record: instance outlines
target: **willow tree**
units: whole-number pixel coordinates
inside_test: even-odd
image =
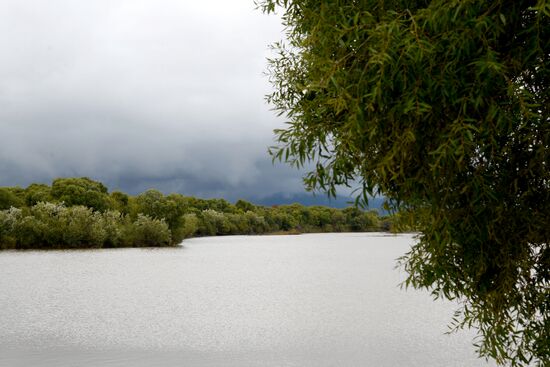
[[[287,40],[273,45],[278,55],[269,61],[269,74],[275,90],[267,99],[289,121],[285,129],[275,131],[279,143],[270,150],[273,157],[300,167],[315,167],[304,178],[307,188],[334,194],[337,185],[358,184],[363,197],[383,193],[398,210],[414,211],[420,233],[419,240],[402,262],[409,275],[405,284],[431,290],[432,295],[461,301],[454,327],[476,327],[479,331],[478,352],[506,365],[550,364],[550,93],[550,2],[546,0],[530,1],[432,0],[419,1],[391,0],[262,0],[259,5],[267,14],[281,9]]]

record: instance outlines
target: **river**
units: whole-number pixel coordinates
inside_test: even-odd
[[[61,251],[0,251],[0,366],[138,366],[298,366],[302,367],[353,366],[484,366],[493,365],[477,358],[471,345],[473,332],[444,335],[456,305],[449,302],[435,301],[425,292],[400,289],[399,284],[405,276],[395,265],[395,259],[404,254],[414,241],[413,235],[399,235],[355,233],[351,234],[313,234],[293,236],[240,236],[199,238],[184,241],[183,246],[174,248]]]

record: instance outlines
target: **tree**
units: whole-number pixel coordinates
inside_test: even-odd
[[[26,206],[32,206],[40,202],[48,202],[52,201],[51,189],[48,185],[42,184],[33,183],[28,186],[25,190],[25,195],[24,193],[25,201]]]
[[[140,213],[127,231],[126,237],[131,246],[138,247],[149,247],[153,246],[158,247],[173,245],[170,230],[164,219],[155,219],[149,216]]]
[[[107,187],[100,182],[92,180],[86,177],[80,178],[57,178],[52,182],[51,195],[54,199],[64,203],[68,206],[82,205],[97,210],[104,211],[112,208],[112,202],[109,197]]]
[[[443,0],[407,1],[261,0],[260,7],[268,14],[281,7],[288,41],[273,45],[278,55],[269,62],[269,74],[275,90],[267,99],[289,121],[286,129],[276,130],[278,144],[270,150],[273,157],[300,167],[313,162],[315,169],[304,177],[307,188],[324,190],[334,196],[337,185],[358,183],[364,201],[368,195],[383,194],[390,200],[393,209],[412,212],[421,231],[420,239],[402,261],[409,274],[406,285],[430,289],[434,296],[463,301],[456,327],[477,326],[481,337],[477,351],[501,363],[550,365],[550,101],[550,2],[546,0],[520,1]]]
[[[235,203],[235,207],[243,212],[252,211],[256,210],[256,206],[251,203],[242,199],[240,199]]]
[[[113,207],[121,213],[128,214],[129,210],[129,198],[128,194],[125,193],[120,191],[115,191],[110,194],[110,198],[113,204]]]
[[[179,200],[178,196],[174,194],[166,196],[161,192],[155,189],[150,189],[135,197],[134,217],[140,213],[155,219],[164,220],[169,227],[172,234],[172,239],[178,242],[183,239],[183,234],[179,232],[183,226],[183,220],[182,216],[184,213],[185,207],[175,200]]]
[[[18,208],[24,205],[24,202],[17,195],[12,188],[0,187],[0,210],[9,209],[10,207],[14,207]]]

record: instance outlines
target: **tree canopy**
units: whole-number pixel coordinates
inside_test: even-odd
[[[165,195],[156,189],[150,189],[136,196],[129,195],[120,191],[109,192],[106,186],[89,178],[59,178],[54,180],[51,186],[43,184],[31,184],[25,189],[18,187],[0,187],[0,249],[31,249],[109,247],[176,246],[184,239],[195,236],[279,233],[368,231],[384,231],[396,229],[393,217],[380,217],[376,211],[363,211],[356,208],[338,209],[319,206],[306,207],[298,204],[264,207],[239,199],[234,205],[223,199],[202,199],[175,193]]]
[[[258,4],[265,13],[281,10],[287,40],[273,45],[277,55],[269,61],[268,72],[275,90],[267,99],[289,121],[285,129],[276,130],[278,144],[269,150],[274,157],[300,167],[314,163],[314,169],[303,178],[307,187],[334,195],[337,185],[358,183],[364,201],[369,195],[384,194],[395,209],[411,211],[421,232],[418,242],[402,261],[409,274],[406,284],[430,289],[434,296],[460,300],[462,305],[454,326],[477,326],[480,336],[478,351],[500,363],[550,365],[550,92],[550,1],[427,0],[423,1],[386,0],[263,0]]]

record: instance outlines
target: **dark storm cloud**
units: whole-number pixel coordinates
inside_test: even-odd
[[[112,189],[121,189],[135,193],[153,187],[166,191],[207,197],[220,196],[230,198],[263,198],[279,193],[302,193],[301,172],[280,165],[273,167],[266,151],[273,141],[272,130],[282,125],[262,99],[270,88],[263,74],[269,44],[282,38],[281,22],[274,16],[266,16],[255,10],[253,0],[229,1],[114,0],[79,1],[63,0],[34,1],[4,0],[0,5],[0,43],[3,47],[0,62],[0,185],[26,185],[32,182],[48,182],[58,176],[87,176],[104,181]]]
[[[255,11],[253,1],[108,1],[76,2],[68,1],[3,1],[0,7],[0,40],[3,56],[0,60],[0,126],[1,130],[0,163],[2,185],[25,185],[34,181],[47,182],[57,176],[91,176],[121,189],[137,191],[154,186],[166,191],[176,191],[199,195],[238,195],[238,191],[260,195],[273,187],[300,190],[297,173],[271,167],[265,149],[271,142],[271,130],[279,124],[262,99],[267,90],[267,81],[262,76],[268,44],[281,37],[278,20]],[[281,173],[282,180],[265,181],[275,172]]]

